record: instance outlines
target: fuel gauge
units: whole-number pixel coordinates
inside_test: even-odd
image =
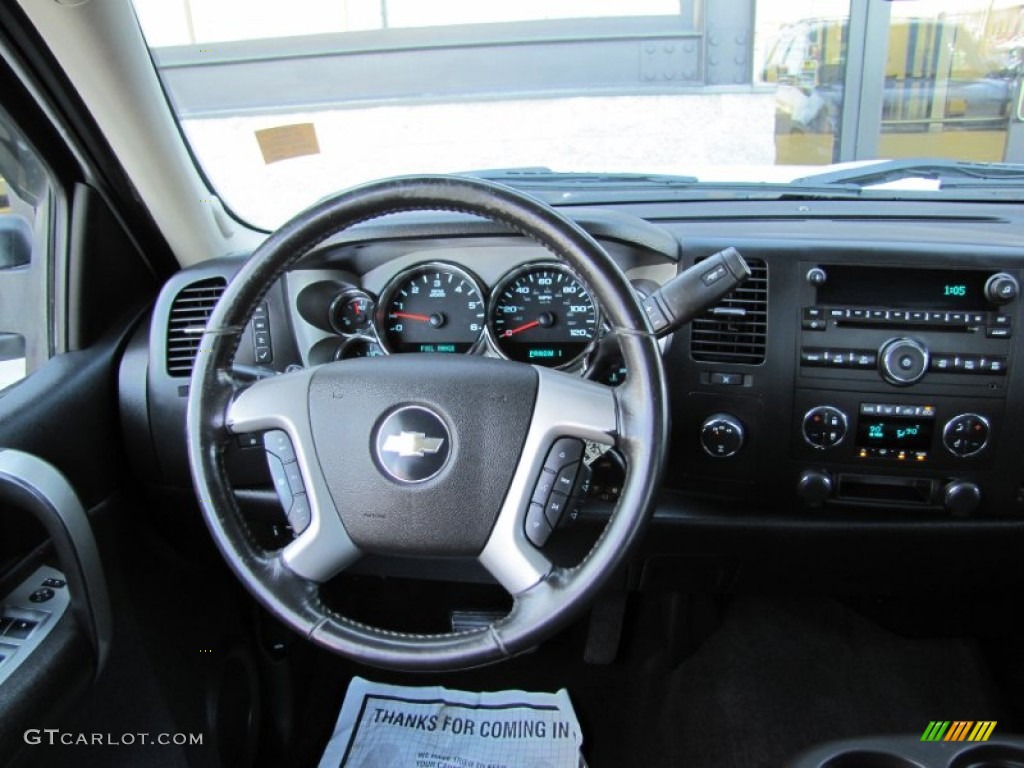
[[[329,310],[329,319],[334,330],[343,335],[354,335],[366,332],[372,324],[375,302],[369,295],[362,292],[350,291],[338,295],[332,303]]]

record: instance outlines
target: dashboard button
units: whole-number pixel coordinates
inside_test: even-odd
[[[827,321],[823,319],[805,319],[802,323],[802,327],[804,330],[817,331],[825,331],[827,327]]]
[[[920,380],[928,370],[929,362],[929,354],[927,348],[915,340],[907,338],[896,338],[888,341],[882,346],[879,352],[879,369],[882,376],[888,382],[897,386],[908,386]]]
[[[55,594],[52,588],[41,588],[36,590],[29,595],[29,600],[34,603],[39,603],[46,602],[52,599]]]
[[[988,444],[990,433],[990,428],[988,420],[979,414],[969,413],[956,416],[947,423],[943,431],[943,443],[946,449],[954,455],[963,458],[971,457],[981,452]]]
[[[267,346],[263,347],[255,347],[254,353],[255,355],[255,361],[258,363],[271,363],[273,359],[271,347]]]
[[[832,406],[819,406],[808,411],[804,418],[803,425],[803,435],[806,442],[813,447],[820,450],[828,449],[839,445],[845,437],[848,426],[847,417],[843,412]]]
[[[801,351],[801,364],[806,366],[817,367],[824,365],[826,361],[825,354],[823,350],[812,348],[806,348]]]
[[[710,383],[714,385],[739,386],[743,384],[743,375],[736,373],[712,372],[709,378]]]
[[[906,322],[908,319],[908,312],[904,310],[891,310],[887,314],[888,321],[897,322]]]
[[[948,355],[932,355],[930,363],[930,369],[933,371],[950,371],[954,370],[954,356]]]
[[[1011,338],[1011,327],[988,327],[986,330],[986,338],[995,338],[1006,339]]]
[[[985,366],[981,369],[984,372],[1001,375],[1006,374],[1007,360],[1005,357],[990,357],[985,360]]]
[[[929,313],[922,311],[910,311],[909,314],[909,320],[913,322],[924,322],[928,321],[929,317]]]

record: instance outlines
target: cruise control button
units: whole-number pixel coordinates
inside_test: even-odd
[[[552,531],[551,527],[545,515],[545,507],[538,504],[531,504],[528,510],[525,522],[525,533],[528,540],[537,547],[543,547],[546,543]]]
[[[301,474],[297,463],[284,464],[285,474],[292,494],[304,493],[305,489]]]
[[[576,482],[572,492],[573,503],[578,504],[585,500],[590,490],[593,472],[592,468],[585,463],[581,463],[580,469],[577,475]]]
[[[272,430],[264,434],[263,440],[265,449],[276,456],[285,464],[296,460],[296,456],[288,434],[281,430]]]
[[[301,493],[295,496],[290,509],[287,515],[288,521],[296,535],[302,533],[309,525],[311,521],[311,510],[308,498],[305,494]]]

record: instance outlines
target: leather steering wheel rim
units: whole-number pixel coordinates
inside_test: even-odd
[[[275,616],[308,639],[332,651],[372,666],[411,670],[466,669],[517,655],[558,631],[587,608],[642,535],[652,509],[663,466],[668,432],[667,391],[658,346],[627,279],[599,244],[579,226],[540,201],[499,184],[477,179],[446,176],[398,177],[359,186],[312,206],[278,229],[254,253],[228,285],[207,326],[193,372],[187,411],[188,456],[203,517],[224,559],[254,597]],[[229,372],[243,332],[252,312],[278,278],[324,240],[356,224],[394,213],[429,210],[456,212],[480,216],[502,224],[540,244],[565,263],[585,282],[618,340],[628,372],[627,380],[615,389],[547,369],[534,370],[548,399],[561,392],[562,402],[591,400],[602,405],[602,426],[565,422],[577,436],[603,435],[625,455],[628,470],[617,507],[598,541],[580,564],[572,568],[556,567],[535,551],[507,553],[511,534],[521,548],[521,527],[529,496],[513,498],[530,463],[523,457],[481,558],[485,565],[494,560],[496,577],[514,597],[511,613],[484,629],[433,635],[394,632],[365,625],[335,613],[321,598],[320,585],[282,551],[266,551],[256,544],[236,501],[224,467],[224,450],[233,432],[277,422],[274,414],[248,421],[238,415],[247,391]],[[343,538],[345,529],[330,517],[336,511],[324,508],[316,535],[326,539],[328,526]],[[283,374],[251,386],[284,387],[297,374]],[[329,364],[332,374],[351,370],[340,368],[358,360]],[[322,471],[317,458],[306,457],[312,472]],[[542,406],[538,389],[534,421]],[[529,432],[524,448],[537,445]],[[498,540],[499,526],[506,538]]]

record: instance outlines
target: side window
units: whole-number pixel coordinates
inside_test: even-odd
[[[50,286],[51,219],[54,194],[49,174],[32,147],[4,111],[0,108],[0,391],[22,379],[50,357],[52,349],[51,337]]]

